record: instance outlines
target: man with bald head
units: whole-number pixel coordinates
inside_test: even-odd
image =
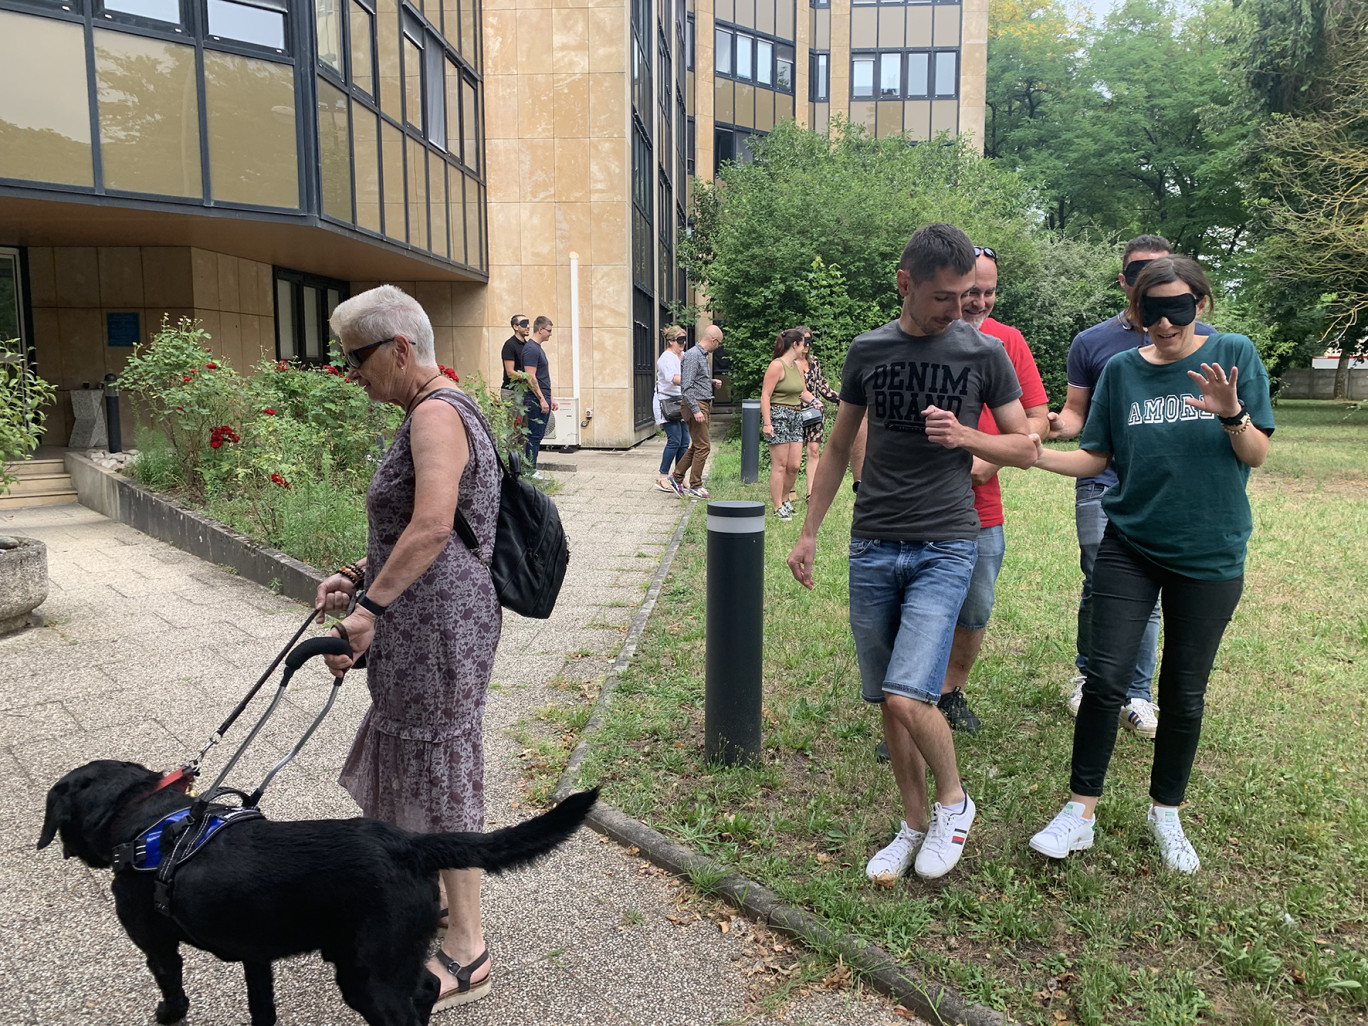
[[[712,325],[705,329],[699,342],[691,349],[686,351],[681,358],[681,392],[685,417],[691,436],[690,446],[679,460],[673,472],[673,479],[683,490],[684,494],[705,499],[711,497],[702,482],[704,468],[710,452],[709,424],[711,405],[716,387],[720,387],[721,381],[711,377],[709,358],[722,342],[723,334],[718,326]],[[685,486],[686,473],[690,478],[689,486]]]

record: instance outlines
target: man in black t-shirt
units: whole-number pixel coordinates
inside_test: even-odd
[[[519,313],[513,315],[509,320],[514,334],[504,342],[501,355],[503,369],[502,388],[510,388],[514,382],[527,380],[522,355],[523,348],[529,335],[530,321],[527,315]]]

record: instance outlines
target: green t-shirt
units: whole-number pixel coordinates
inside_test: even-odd
[[[1272,434],[1274,423],[1267,374],[1251,341],[1241,334],[1213,334],[1190,356],[1168,365],[1150,364],[1135,349],[1114,356],[1106,365],[1092,400],[1080,443],[1081,449],[1113,455],[1120,482],[1103,497],[1103,510],[1128,544],[1160,565],[1182,575],[1202,580],[1229,580],[1241,575],[1253,519],[1245,490],[1251,468],[1236,458],[1231,440],[1215,415],[1186,406],[1184,396],[1200,398],[1201,392],[1186,371],[1201,371],[1201,363],[1218,364],[1227,372],[1238,366],[1237,392],[1247,406],[1254,428]]]

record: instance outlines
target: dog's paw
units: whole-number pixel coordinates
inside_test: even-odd
[[[155,1014],[156,1021],[163,1026],[171,1026],[182,1021],[186,1015],[189,1003],[188,998],[183,996],[174,1002],[162,1001],[158,1003]]]

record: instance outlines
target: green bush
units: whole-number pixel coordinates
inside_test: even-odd
[[[55,391],[52,386],[30,370],[23,359],[19,340],[14,339],[0,343],[0,354],[21,354],[15,361],[0,360],[0,494],[5,494],[15,477],[7,471],[5,463],[27,458],[37,447],[45,414],[42,409],[55,401]]]

